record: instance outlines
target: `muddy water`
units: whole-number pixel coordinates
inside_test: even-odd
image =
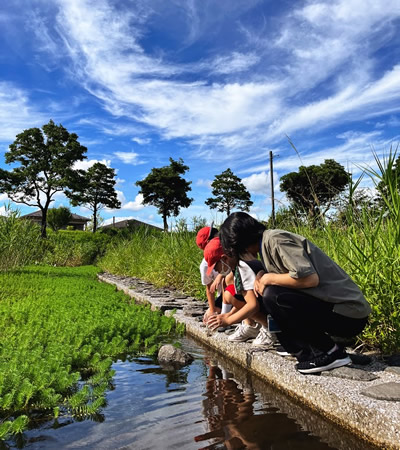
[[[263,382],[253,377],[246,371],[206,349],[189,339],[184,339],[181,345],[195,357],[195,361],[189,366],[176,370],[161,367],[151,358],[136,358],[129,361],[119,361],[114,364],[116,374],[114,379],[115,389],[107,394],[107,405],[97,419],[79,421],[65,418],[45,423],[25,434],[25,440],[7,444],[30,449],[224,449],[241,449],[306,450],[329,449],[364,450],[372,448],[285,397]]]

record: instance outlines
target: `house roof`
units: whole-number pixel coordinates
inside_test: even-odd
[[[91,219],[72,213],[70,222],[76,222],[74,221],[83,222],[89,222]],[[42,212],[39,210],[22,216],[20,217],[22,218],[38,218],[38,219],[42,217]]]
[[[100,227],[104,229],[111,228],[124,228],[130,226],[128,225],[141,226],[145,226],[149,227],[163,231],[162,228],[134,219],[124,219],[126,220],[115,221],[117,222],[106,225]]]

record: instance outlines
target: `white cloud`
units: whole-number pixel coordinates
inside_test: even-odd
[[[35,108],[31,102],[27,93],[22,89],[20,89],[13,84],[8,82],[0,81],[0,141],[6,141],[12,143],[15,139],[17,134],[21,133],[23,130],[34,127],[39,127],[48,122],[49,118]]]
[[[131,139],[133,140],[131,141],[135,142],[140,145],[145,145],[150,143],[151,141],[151,139],[149,138],[143,138],[135,137]]]
[[[245,54],[237,52],[232,52],[232,54],[225,56],[218,56],[211,64],[212,72],[222,74],[226,74],[235,73],[239,72],[246,71],[251,67],[260,61],[260,57],[254,53]]]
[[[128,202],[122,205],[121,209],[124,210],[138,211],[144,208],[145,207],[143,204],[143,196],[142,194],[137,194],[134,201],[132,201]]]
[[[234,158],[243,150],[264,142],[274,143],[298,129],[314,134],[326,126],[395,112],[400,109],[400,67],[395,59],[384,75],[379,72],[376,54],[394,35],[400,12],[399,1],[354,0],[318,1],[298,3],[285,15],[278,18],[281,25],[277,31],[264,29],[264,38],[252,39],[251,28],[246,31],[247,42],[239,42],[234,51],[225,51],[215,55],[212,67],[195,73],[193,67],[201,68],[204,62],[178,65],[177,58],[168,59],[168,52],[148,53],[141,40],[148,30],[148,22],[156,16],[161,5],[138,2],[128,7],[113,8],[113,4],[105,0],[62,0],[57,21],[57,29],[66,45],[76,77],[88,91],[103,102],[105,109],[117,117],[125,117],[153,128],[166,138],[186,138],[199,147],[199,155],[209,159],[212,146],[231,150],[226,153],[218,152],[218,160]],[[205,31],[200,10],[191,4],[182,6],[191,42]],[[121,132],[129,133],[129,125],[113,125],[108,126],[110,134]],[[221,7],[214,6],[208,13],[209,23],[214,12],[234,7],[225,2]],[[129,164],[138,164],[132,154],[121,158],[131,158]],[[56,51],[50,45],[45,49],[52,54]],[[142,146],[142,137],[132,139]],[[208,78],[213,71],[217,78]]]
[[[116,179],[116,186],[118,186],[123,185],[126,181],[125,179],[117,178]]]
[[[243,183],[249,191],[250,193],[259,194],[263,194],[268,195],[270,188],[270,174],[265,171],[260,172],[262,173],[253,174],[248,177],[242,179]]]
[[[142,163],[144,162],[139,160],[139,154],[135,152],[128,152],[116,151],[118,152],[114,152],[114,155],[124,163],[127,164],[135,165],[144,164]]]
[[[102,159],[104,160],[89,159],[91,160],[87,160],[77,161],[74,165],[74,169],[76,170],[80,169],[81,170],[87,170],[95,164],[100,163],[105,165],[110,168],[111,160]]]

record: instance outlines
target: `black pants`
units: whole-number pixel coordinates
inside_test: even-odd
[[[353,337],[360,333],[368,322],[367,318],[358,319],[346,317],[333,312],[333,304],[321,300],[297,290],[279,286],[267,286],[263,293],[263,302],[265,310],[274,318],[282,331],[276,335],[287,352],[296,353],[311,346],[322,351],[329,351],[335,344],[330,336]]]

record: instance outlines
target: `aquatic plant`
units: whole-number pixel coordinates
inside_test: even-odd
[[[157,351],[161,340],[181,331],[182,327],[177,328],[174,319],[153,311],[148,307],[136,305],[126,296],[109,285],[99,283],[96,277],[97,269],[90,266],[75,268],[27,267],[0,275],[0,416],[3,421],[0,425],[0,439],[27,426],[30,410],[46,410],[54,417],[68,414],[80,417],[96,413],[106,402],[106,393],[113,377],[112,360],[122,355],[142,353],[153,354]]]

